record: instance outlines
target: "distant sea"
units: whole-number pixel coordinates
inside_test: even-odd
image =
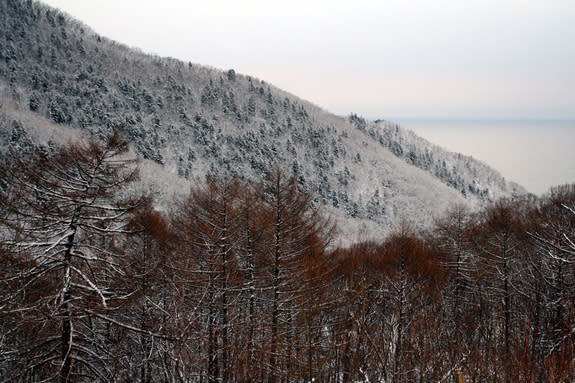
[[[422,137],[448,150],[472,156],[496,169],[507,179],[518,183],[534,194],[540,195],[548,191],[550,187],[568,183],[575,183],[575,120],[458,120],[390,119],[405,128],[412,130]]]

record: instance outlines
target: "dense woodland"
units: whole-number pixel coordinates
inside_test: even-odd
[[[252,77],[144,54],[102,37],[58,11],[31,0],[0,0],[0,345],[0,382],[458,382],[572,382],[575,372],[575,184],[555,188],[542,198],[523,196],[523,190],[472,158],[447,152],[388,122],[370,122],[356,115],[340,118]],[[193,182],[188,194],[160,200],[139,175],[152,165]],[[343,248],[340,234],[367,224],[381,236]],[[424,231],[417,229],[431,222],[431,213],[441,211],[447,200],[468,204],[453,206]],[[96,137],[63,145],[59,137]],[[158,184],[174,179],[155,171]],[[346,224],[337,229],[332,220]],[[514,197],[495,202],[497,196]]]
[[[0,167],[0,381],[9,382],[455,382],[572,382],[575,376],[575,185],[556,187],[546,197],[503,200],[474,213],[455,205],[426,232],[416,232],[406,224],[397,226],[390,236],[340,249],[332,243],[333,226],[293,176],[278,169],[270,171],[266,181],[258,185],[234,178],[207,177],[204,182],[194,185],[187,196],[173,201],[170,211],[155,211],[153,198],[135,192],[138,164],[129,154],[125,136],[116,132],[104,141],[90,140],[6,157]]]
[[[440,213],[454,200],[481,206],[497,199],[525,193],[524,189],[504,178],[496,171],[470,157],[448,152],[387,121],[372,122],[353,114],[346,117],[336,116],[292,94],[287,93],[260,79],[238,73],[231,69],[221,70],[193,63],[146,54],[100,35],[84,24],[53,8],[33,0],[0,0],[0,153],[8,147],[18,147],[21,151],[34,150],[35,145],[64,144],[60,137],[79,137],[86,133],[103,139],[116,130],[124,132],[130,140],[133,150],[142,158],[141,177],[143,183],[153,183],[161,176],[155,172],[153,180],[147,178],[149,166],[163,167],[169,175],[179,176],[181,182],[202,180],[206,174],[227,174],[260,183],[268,170],[278,165],[287,172],[297,174],[300,183],[350,231],[355,227],[354,237],[364,232],[378,232],[406,219],[417,229],[431,223],[431,215]],[[174,40],[193,47],[197,36],[174,36]],[[158,192],[169,195],[173,191],[168,187]],[[171,185],[173,176],[166,182],[158,181],[159,185]]]

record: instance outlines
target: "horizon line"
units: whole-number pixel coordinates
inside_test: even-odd
[[[534,118],[526,117],[427,117],[423,116],[413,117],[404,116],[402,117],[398,116],[384,117],[371,117],[364,117],[364,118],[371,121],[386,121],[398,123],[413,121],[421,121],[456,122],[575,122],[575,117],[565,118],[542,118],[532,117]]]

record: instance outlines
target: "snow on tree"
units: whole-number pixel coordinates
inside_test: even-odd
[[[2,376],[32,381],[55,380],[62,382],[76,381],[82,376],[104,381],[111,379],[113,362],[108,351],[115,341],[109,315],[127,303],[132,292],[124,282],[127,275],[123,240],[131,233],[127,228],[131,215],[143,205],[143,199],[132,196],[127,189],[138,176],[135,160],[125,157],[129,146],[121,134],[113,134],[104,142],[92,140],[55,149],[49,152],[35,152],[28,158],[16,158],[3,164],[1,175],[1,242],[5,253],[1,281],[3,289],[1,298],[3,333],[7,338],[9,360],[2,363]]]

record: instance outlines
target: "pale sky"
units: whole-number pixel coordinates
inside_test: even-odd
[[[575,1],[569,0],[348,0],[296,0],[284,1],[260,0],[46,0],[47,4],[57,7],[90,26],[100,34],[147,52],[241,73],[262,79],[337,114],[357,113],[368,118],[528,118],[575,119]]]

